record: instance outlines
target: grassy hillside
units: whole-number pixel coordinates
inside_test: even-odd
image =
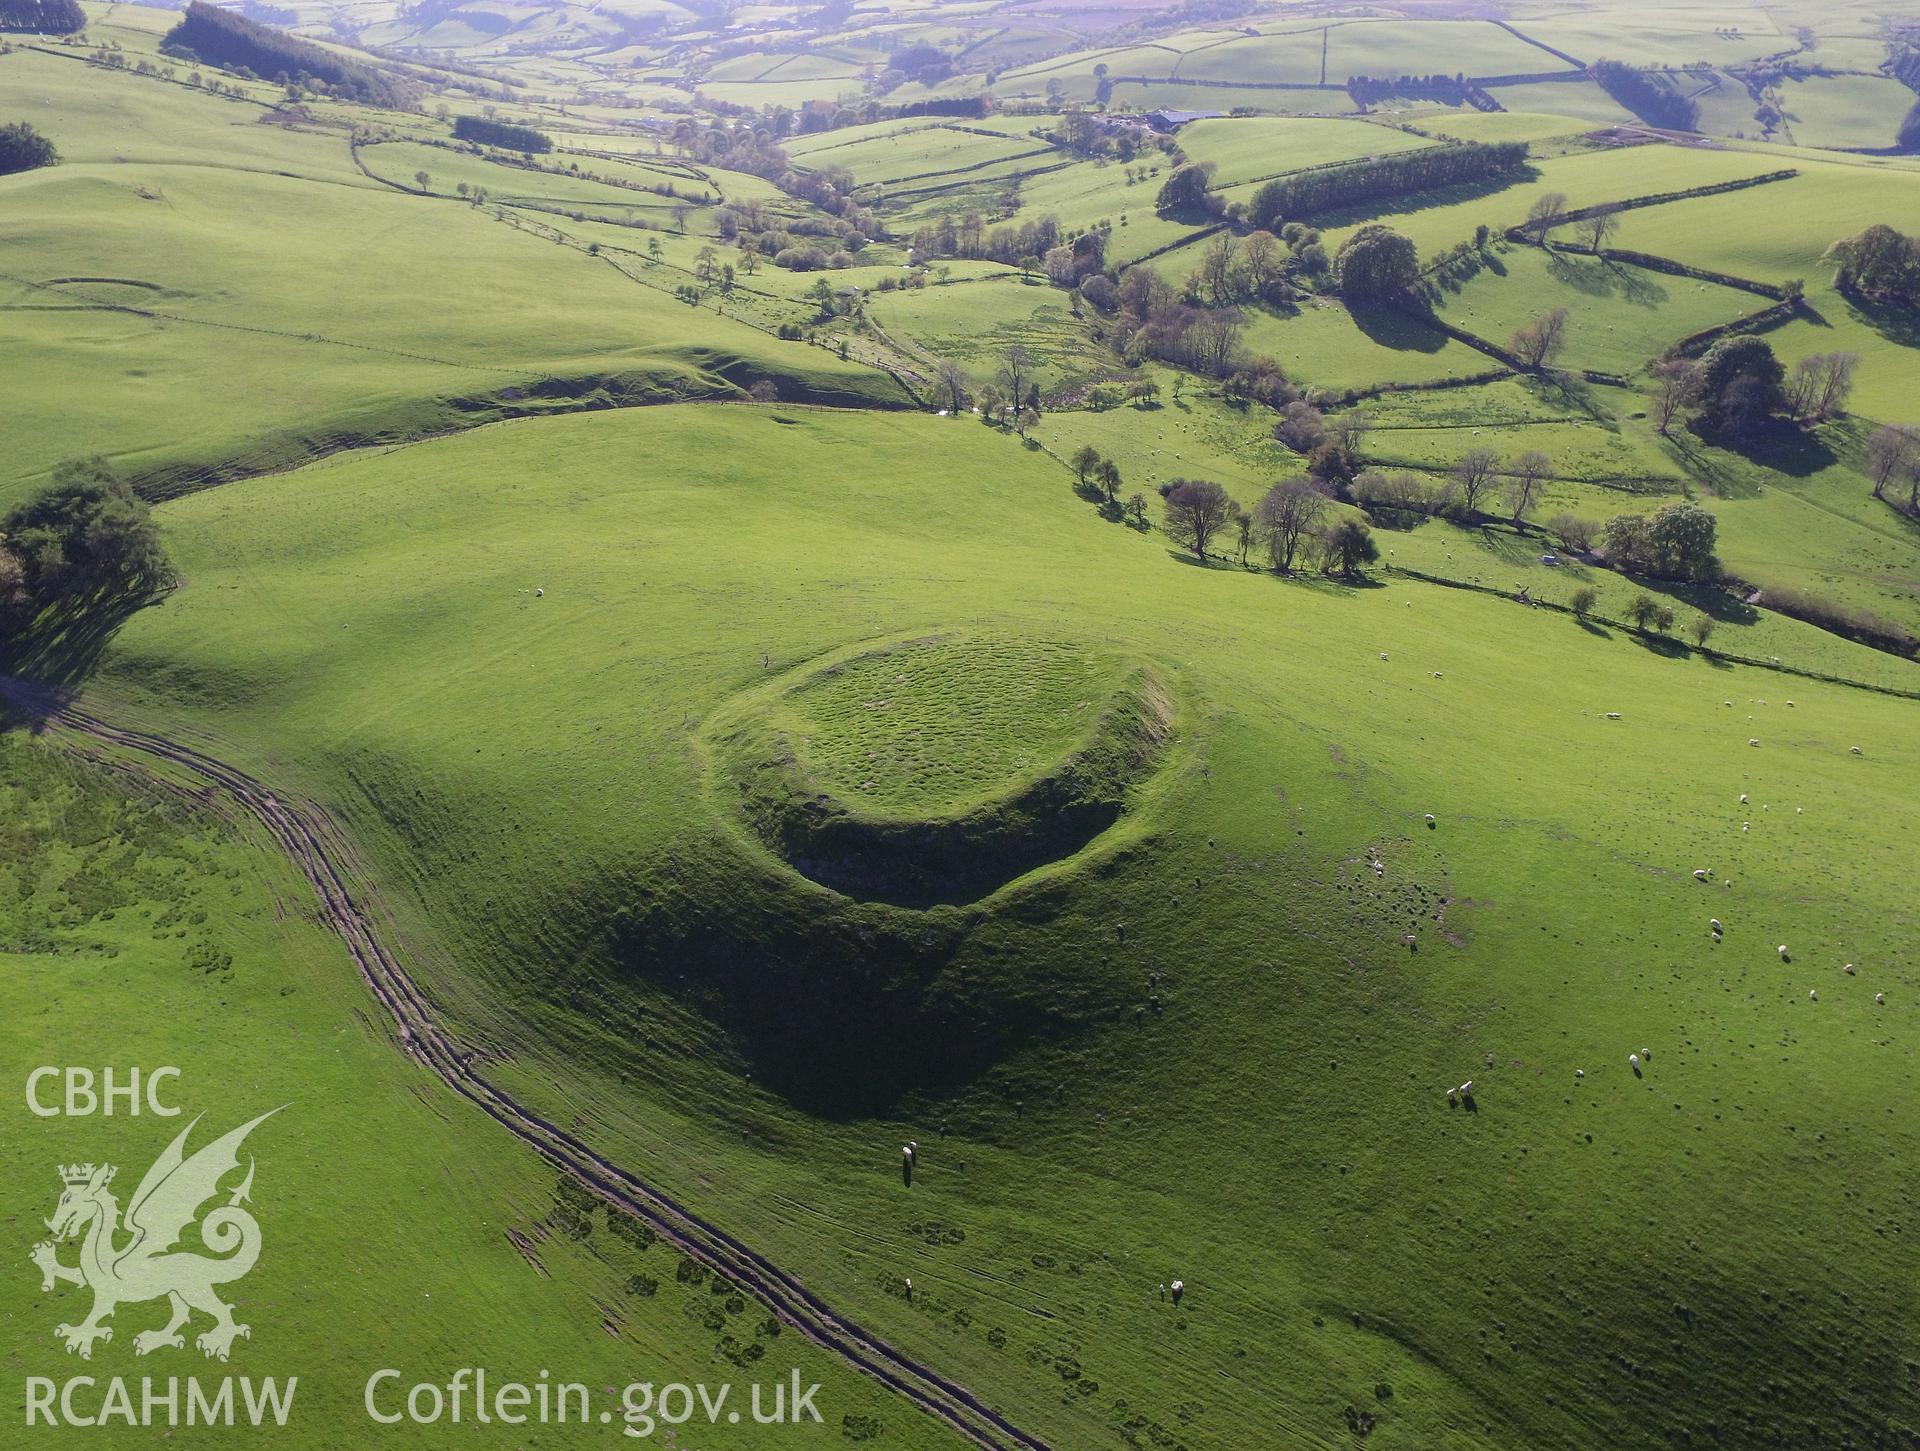
[[[485,1079],[1055,1449],[1894,1446],[1920,1419],[1913,1339],[1914,862],[1920,665],[1773,609],[1783,588],[1920,631],[1920,528],[1868,487],[1866,443],[1878,424],[1917,421],[1913,319],[1833,288],[1826,247],[1876,221],[1920,235],[1920,170],[1910,158],[1839,153],[1895,126],[1905,88],[1879,71],[1883,15],[1867,5],[1473,14],[1081,6],[1020,13],[936,0],[882,9],[470,3],[294,9],[291,29],[419,88],[419,109],[383,109],[162,54],[173,12],[91,4],[85,40],[6,38],[0,108],[53,140],[60,164],[0,180],[0,515],[72,457],[100,452],[151,499],[178,584],[154,602],[85,598],[29,621],[12,573],[60,578],[43,536],[0,540],[0,668],[50,681],[101,718],[192,743],[323,817],[355,896]],[[375,1363],[441,1382],[459,1365],[586,1380],[821,1380],[822,1443],[944,1447],[941,1425],[606,1208],[445,1085],[429,1035],[399,1038],[277,843],[233,801],[63,734],[0,733],[0,989],[15,1061],[182,1063],[182,1095],[224,1124],[285,1101],[257,1145],[269,1257],[245,1284],[246,1369],[303,1377],[295,1448],[361,1444],[360,1382]],[[1423,280],[1389,304],[1344,297],[1296,230],[1285,277],[1188,281],[1267,178],[1458,139],[1529,142],[1526,171],[1304,218],[1328,254],[1376,222],[1411,238]],[[1209,479],[1245,518],[1277,480],[1327,473],[1327,522],[1367,520],[1343,471],[1385,470],[1431,492],[1473,451],[1549,456],[1528,518],[1495,486],[1477,518],[1374,507],[1364,569],[1281,577],[1230,513],[1204,556],[1167,525],[1159,489]],[[1761,333],[1785,363],[1838,348],[1862,356],[1846,412],[1738,437],[1683,418],[1661,433],[1648,365],[1688,336],[1754,313],[1798,279],[1805,304]],[[163,1145],[153,1120],[39,1121],[18,1100],[1,1166],[24,1257],[74,1157],[140,1168]],[[1687,500],[1711,512],[1725,587],[1630,578],[1565,537]],[[84,1368],[52,1338],[74,1301],[15,1268],[0,1313],[25,1374],[166,1373],[131,1353],[143,1310]],[[1678,71],[1719,140],[1595,134],[1630,118],[1581,68],[1604,55]],[[1627,202],[1610,258],[1505,237],[1550,192],[1577,208]],[[967,240],[967,220],[1104,232],[1109,286],[1059,287],[1073,254]],[[1042,406],[1014,430],[947,407],[943,372],[988,386],[1018,346]],[[1194,311],[1231,302],[1239,352],[1210,377],[1167,362]],[[1533,375],[1496,356],[1516,327],[1566,308],[1562,367]],[[454,141],[471,115],[551,135],[536,165]],[[1181,160],[1213,162],[1217,207],[1160,215],[1155,197]],[[1741,138],[1773,66],[1791,67],[1779,145]],[[1156,139],[1123,113],[1146,105],[1235,111]],[[1352,431],[1352,458],[1314,447],[1294,389]],[[599,1426],[477,1434],[500,1446],[604,1444]],[[1354,74],[1435,77],[1408,90],[1363,108],[1344,86]],[[758,1449],[772,1436],[726,1423],[658,1443]],[[1090,446],[1120,470],[1110,503],[1068,461]],[[1144,324],[1119,306],[1153,272],[1173,289]],[[898,115],[923,101],[992,96],[986,116]],[[949,256],[917,232],[961,220]],[[380,1437],[439,1447],[445,1426]]]
[[[512,1053],[511,1079],[646,1159],[669,1185],[725,1198],[738,1223],[894,1337],[990,1388],[1065,1443],[1156,1420],[1191,1445],[1243,1445],[1278,1414],[1303,1437],[1338,1438],[1347,1401],[1378,1417],[1378,1445],[1554,1441],[1598,1425],[1622,1442],[1716,1423],[1776,1435],[1782,1408],[1866,1435],[1900,1381],[1897,1297],[1913,1272],[1887,1222],[1902,1215],[1910,1064],[1887,1034],[1911,988],[1898,946],[1909,825],[1877,804],[1913,771],[1902,700],[1649,650],[1614,630],[1408,582],[1357,592],[1182,564],[1166,541],[1102,523],[1073,498],[1065,472],[975,422],[701,407],[519,424],[199,495],[165,511],[191,587],[123,632],[93,690],[104,708],[192,725],[262,772],[323,799],[351,830],[466,1029]],[[1113,855],[1066,861],[967,910],[866,908],[806,883],[744,837],[700,750],[699,723],[747,688],[828,651],[960,627],[1094,644],[1158,662],[1176,688],[1188,764]],[[927,1172],[901,1190],[894,1144],[919,1138]],[[1750,1395],[1755,1345],[1774,1363],[1775,1398]],[[1478,1113],[1448,1108],[1444,1090],[1471,1076]],[[1153,1290],[1175,1275],[1190,1287],[1177,1314]],[[1614,1381],[1624,1360],[1641,1367],[1629,1410]],[[250,560],[275,559],[270,596]]]
[[[581,1201],[576,1190],[403,1054],[336,938],[308,918],[305,886],[265,840],[193,808],[188,798],[11,732],[0,738],[0,796],[8,821],[0,931],[8,969],[0,979],[9,1062],[84,1065],[181,1069],[159,1095],[183,1117],[35,1118],[15,1104],[0,1165],[25,1250],[61,1193],[61,1164],[117,1163],[123,1201],[171,1138],[200,1113],[190,1150],[276,1106],[280,1111],[248,1139],[263,1249],[255,1271],[222,1291],[252,1333],[231,1351],[231,1373],[296,1382],[285,1441],[317,1446],[362,1423],[366,1377],[387,1366],[405,1371],[398,1390],[382,1385],[383,1412],[417,1379],[443,1383],[458,1367],[482,1364],[531,1383],[543,1368],[593,1388],[625,1386],[640,1366],[671,1367],[689,1379],[766,1381],[800,1367],[836,1426],[869,1418],[917,1444],[941,1444],[932,1423],[908,1429],[887,1396],[793,1334],[769,1335],[765,1308],[687,1281],[680,1256],[631,1220]],[[196,1375],[209,1384],[221,1373],[195,1349],[135,1357],[133,1335],[165,1323],[165,1302],[121,1306],[114,1336],[83,1366],[62,1356],[54,1326],[83,1319],[90,1296],[71,1285],[46,1293],[28,1270],[8,1277],[0,1302],[13,1354],[36,1375]],[[521,1445],[524,1432],[468,1424],[465,1435],[480,1445]],[[138,1446],[170,1432],[108,1426],[104,1444]],[[700,1434],[713,1445],[760,1444],[724,1424]],[[557,1444],[585,1444],[605,1429],[553,1428]],[[409,1444],[426,1444],[425,1427],[393,1428]],[[81,1390],[78,1413],[93,1414],[101,1392]],[[41,1086],[41,1102],[59,1102],[58,1082]]]
[[[417,147],[396,167],[376,145],[362,174],[345,132],[285,123],[262,105],[29,51],[0,58],[0,94],[19,97],[63,152],[62,166],[0,179],[8,262],[0,281],[13,323],[0,343],[7,369],[19,382],[12,399],[19,440],[0,469],[0,497],[12,498],[64,456],[97,451],[172,488],[214,469],[282,467],[313,449],[442,431],[474,414],[566,405],[598,391],[644,400],[688,393],[733,394],[760,375],[781,378],[796,396],[905,401],[892,379],[716,315],[689,331],[669,287],[637,280],[586,248],[557,247],[511,209],[470,206],[451,191],[467,174],[501,195],[516,186],[569,202],[591,187]],[[396,170],[412,188],[416,169],[439,172],[446,195],[409,195],[376,178]],[[660,197],[600,186],[622,209]]]

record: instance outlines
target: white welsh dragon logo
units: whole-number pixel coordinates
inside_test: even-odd
[[[275,1108],[185,1157],[184,1144],[199,1118],[182,1130],[146,1173],[128,1205],[123,1227],[118,1203],[108,1189],[117,1170],[111,1165],[62,1166],[64,1189],[53,1217],[44,1222],[56,1241],[82,1237],[77,1266],[60,1264],[53,1239],[34,1246],[30,1258],[41,1269],[43,1293],[64,1281],[92,1289],[95,1298],[91,1314],[80,1325],[61,1324],[55,1332],[69,1351],[90,1359],[95,1340],[112,1341],[112,1329],[104,1324],[118,1305],[168,1297],[172,1316],[165,1327],[134,1335],[135,1353],[185,1348],[181,1331],[195,1309],[213,1317],[215,1324],[195,1340],[205,1355],[225,1361],[235,1337],[250,1337],[249,1327],[235,1322],[231,1307],[217,1296],[213,1287],[243,1278],[258,1260],[262,1233],[253,1215],[239,1206],[249,1199],[255,1169],[250,1156],[245,1180],[232,1190],[228,1202],[199,1218],[200,1208],[218,1193],[220,1180],[238,1168],[240,1144]],[[197,1218],[203,1244],[220,1258],[173,1249]]]

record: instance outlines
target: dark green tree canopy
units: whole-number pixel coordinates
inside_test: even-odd
[[[69,461],[56,468],[50,486],[0,519],[0,537],[21,568],[25,590],[41,607],[66,597],[154,588],[166,583],[168,567],[148,505],[98,455]]]
[[[58,160],[58,154],[52,143],[27,123],[21,122],[0,126],[0,175],[54,165]]]
[[[1610,561],[1621,570],[1652,577],[1706,583],[1719,579],[1722,568],[1716,554],[1717,526],[1713,513],[1692,502],[1679,502],[1663,507],[1650,516],[1618,515],[1606,527],[1606,548]]]
[[[552,150],[552,141],[545,134],[532,128],[508,124],[463,114],[454,121],[453,132],[454,138],[476,144],[525,153],[543,153]]]
[[[1334,261],[1334,276],[1342,294],[1350,301],[1380,301],[1402,294],[1416,285],[1419,279],[1418,255],[1413,240],[1383,224],[1370,224],[1359,229],[1342,246]]]
[[[0,0],[0,30],[42,34],[73,34],[85,28],[86,16],[76,0]]]

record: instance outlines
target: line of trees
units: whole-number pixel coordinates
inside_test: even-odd
[[[473,144],[528,154],[544,153],[552,150],[552,141],[547,135],[535,129],[471,115],[461,115],[454,121],[452,132],[455,139]]]
[[[21,32],[53,35],[78,33],[86,26],[86,16],[76,0],[0,0],[0,31]]]
[[[1051,215],[989,228],[979,213],[968,213],[957,220],[947,215],[914,233],[911,249],[917,258],[946,257],[996,261],[1008,265],[1028,265],[1037,271],[1045,257],[1062,242],[1058,219]]]
[[[136,596],[166,587],[172,576],[149,508],[100,456],[66,461],[55,469],[49,487],[0,518],[0,629],[8,635],[25,628],[46,609],[116,597]]]
[[[1818,424],[1846,414],[1861,357],[1856,353],[1841,351],[1804,355],[1788,371],[1762,337],[1735,334],[1717,341],[1698,361],[1669,357],[1653,365],[1653,412],[1658,431],[1665,436],[1691,410],[1698,409],[1706,426],[1738,436],[1750,435],[1774,415],[1784,415],[1800,423]]]
[[[58,152],[50,141],[26,122],[17,122],[0,127],[0,176],[53,165],[58,161]]]
[[[1674,130],[1694,131],[1699,129],[1699,108],[1697,102],[1675,90],[1669,81],[1616,60],[1600,59],[1589,69],[1593,78],[1612,98],[1641,119],[1653,125]]]
[[[1248,213],[1251,224],[1274,231],[1285,221],[1336,209],[1371,204],[1407,194],[1484,181],[1516,173],[1527,165],[1528,148],[1525,142],[1476,143],[1468,142],[1427,147],[1369,160],[1301,172],[1269,181],[1256,193]]]
[[[391,109],[411,109],[418,97],[418,88],[325,49],[202,0],[191,0],[181,20],[167,34],[160,45],[163,52],[284,84],[298,84],[307,89],[324,91],[364,104]]]
[[[1173,479],[1161,487],[1165,528],[1200,560],[1205,560],[1223,535],[1238,542],[1238,558],[1243,565],[1254,548],[1263,548],[1274,571],[1289,575],[1315,561],[1323,573],[1356,579],[1365,565],[1379,559],[1379,549],[1366,522],[1348,513],[1332,517],[1332,495],[1323,483],[1308,477],[1293,477],[1274,484],[1251,511],[1241,509],[1222,485],[1211,480]]]

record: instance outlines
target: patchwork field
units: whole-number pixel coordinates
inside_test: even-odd
[[[82,31],[0,30],[0,1001],[16,1064],[175,1065],[183,1118],[40,1116],[17,1080],[0,1170],[15,1266],[0,1312],[33,1446],[117,1377],[300,1378],[278,1447],[851,1444],[925,1451],[1895,1447],[1920,1420],[1915,1371],[1915,821],[1920,818],[1920,365],[1920,162],[1894,150],[1913,92],[1893,76],[1898,6],[1507,7],[989,5],[349,4],[175,12],[82,0]],[[140,1180],[195,1113],[194,1145],[274,1109],[185,1211],[174,1260],[219,1258],[243,1220],[266,1249],[221,1282],[245,1335],[131,1296],[163,1211]],[[605,1420],[373,1418],[461,1372],[578,1383]],[[776,1428],[740,1411],[771,1385],[815,1385],[819,1424]],[[135,1416],[94,1429],[112,1446],[212,1442],[201,1425]],[[1570,214],[1546,239],[1508,233],[1556,193]],[[1561,347],[1521,358],[1515,334],[1565,314]],[[1880,225],[1876,251],[1843,276],[1832,245]],[[1613,204],[1618,228],[1592,253],[1583,210]],[[1700,109],[1656,131],[1669,81]]]

